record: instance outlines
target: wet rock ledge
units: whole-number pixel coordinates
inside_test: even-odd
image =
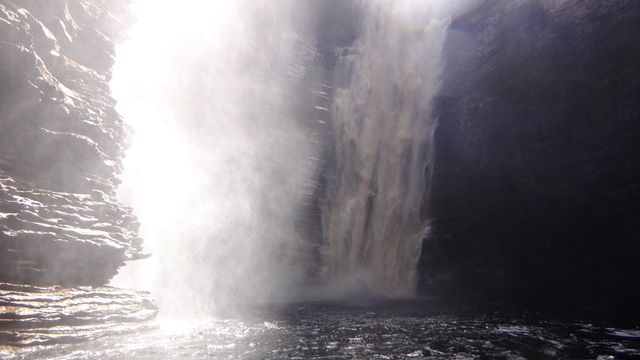
[[[9,346],[30,346],[81,342],[107,335],[135,332],[151,327],[147,321],[155,317],[157,308],[149,296],[132,290],[125,290],[108,287],[79,287],[75,288],[51,287],[40,287],[0,283],[0,342]]]
[[[128,130],[114,108],[115,100],[110,96],[109,82],[114,56],[114,44],[127,26],[127,0],[34,0],[12,1],[0,0],[0,283],[0,344],[26,345],[86,339],[111,332],[116,323],[135,323],[153,318],[157,309],[146,293],[104,287],[126,261],[143,257],[137,222],[130,209],[114,199]]]

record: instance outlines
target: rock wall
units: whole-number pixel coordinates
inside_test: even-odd
[[[0,282],[9,283],[0,285],[0,314],[3,322],[0,342],[14,344],[31,344],[47,337],[46,333],[65,335],[54,327],[70,324],[66,321],[51,322],[51,318],[93,318],[81,332],[104,335],[108,326],[103,323],[121,311],[129,320],[153,317],[157,310],[146,294],[112,289],[73,288],[39,288],[21,285],[99,286],[106,284],[126,261],[142,257],[141,240],[137,235],[138,224],[130,209],[114,200],[127,131],[114,106],[109,87],[110,69],[114,60],[114,42],[126,27],[127,0],[94,0],[4,1],[0,3]],[[68,314],[69,306],[83,305],[84,296],[92,311],[79,310],[79,315]],[[132,307],[136,307],[146,315],[140,317]],[[99,297],[111,298],[109,301],[95,301]]]
[[[114,40],[125,27],[121,20],[127,1],[43,1],[0,2],[0,187],[0,280],[36,284],[106,284],[125,260],[141,256],[141,242],[137,235],[137,223],[130,210],[114,199],[126,131],[124,124],[114,108],[115,102],[109,93],[110,68],[114,57]]]
[[[602,306],[635,304],[640,298],[640,289],[635,285],[640,268],[636,258],[640,251],[638,220],[640,216],[640,16],[640,2],[629,0],[521,0],[509,1],[487,0],[476,10],[455,21],[451,26],[445,47],[446,68],[441,93],[437,100],[436,164],[434,172],[431,208],[434,219],[434,232],[424,243],[420,267],[422,291],[427,294],[459,299],[515,300],[527,304],[577,304]]]

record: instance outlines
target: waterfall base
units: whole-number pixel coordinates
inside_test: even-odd
[[[236,319],[215,319],[160,322],[158,329],[129,336],[108,337],[82,344],[61,345],[22,350],[7,359],[39,359],[43,358],[70,359],[157,359],[170,358],[193,359],[228,358],[259,359],[305,358],[360,359],[371,358],[424,359],[481,358],[518,359],[575,358],[593,359],[630,358],[640,356],[640,331],[632,324],[592,317],[549,316],[537,313],[499,308],[460,307],[447,302],[394,301],[370,303],[366,305],[340,302],[302,303],[279,306],[254,311],[253,317]]]

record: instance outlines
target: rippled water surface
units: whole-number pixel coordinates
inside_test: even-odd
[[[222,359],[232,358],[253,359],[271,358],[354,359],[410,359],[417,358],[440,359],[527,359],[550,358],[585,359],[640,358],[640,329],[628,324],[615,326],[601,319],[559,320],[544,315],[524,312],[466,309],[451,310],[441,305],[419,302],[396,302],[375,304],[311,303],[273,307],[233,319],[161,320],[152,331],[105,338],[84,344],[60,345],[20,351],[9,356],[10,359]]]

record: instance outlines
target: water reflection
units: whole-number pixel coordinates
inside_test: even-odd
[[[606,321],[589,319],[566,321],[531,313],[459,308],[416,302],[395,302],[368,306],[340,303],[311,303],[256,309],[244,316],[232,319],[160,320],[152,331],[106,338],[89,343],[23,350],[13,355],[9,359],[33,359],[45,357],[55,359],[186,359],[231,358],[253,359],[274,358],[348,359],[353,358],[391,359],[410,358],[444,359],[459,358],[502,358],[506,359],[539,358],[629,358],[640,356],[640,328],[616,327]]]

